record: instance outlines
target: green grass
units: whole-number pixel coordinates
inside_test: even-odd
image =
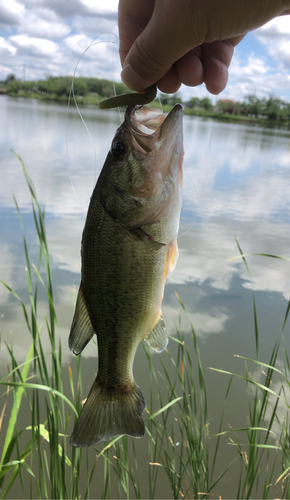
[[[220,415],[217,432],[211,436],[205,373],[193,325],[189,335],[184,336],[179,323],[176,327],[176,336],[171,337],[170,347],[163,356],[151,356],[150,348],[144,346],[151,390],[145,414],[146,435],[143,439],[146,449],[140,442],[126,436],[117,438],[97,448],[83,449],[70,448],[68,442],[73,423],[82,407],[82,366],[81,357],[76,358],[74,367],[64,365],[55,309],[51,266],[45,226],[45,211],[39,204],[33,183],[20,157],[16,154],[21,164],[32,201],[32,215],[38,240],[38,264],[32,266],[24,231],[23,238],[29,303],[25,303],[7,284],[2,283],[21,304],[30,341],[25,362],[18,364],[12,347],[3,346],[9,358],[9,372],[0,382],[3,389],[0,411],[0,435],[3,445],[0,451],[0,498],[8,498],[11,494],[26,498],[157,498],[170,496],[174,498],[218,498],[226,480],[236,477],[236,498],[290,498],[289,392],[290,386],[290,362],[285,348],[283,369],[276,366],[290,307],[289,303],[282,322],[280,335],[275,343],[269,360],[260,361],[260,336],[255,297],[253,292],[253,310],[254,314],[253,333],[256,344],[256,358],[252,360],[240,356],[241,370],[237,374],[214,368],[217,377],[228,379],[224,398],[218,410]],[[243,427],[235,428],[224,425],[225,413],[235,379],[239,380],[248,394],[247,416]],[[42,329],[39,322],[38,299],[40,287],[45,290],[47,306],[45,325]],[[224,457],[224,442],[234,449],[234,456]],[[262,378],[255,380],[251,371],[262,366]],[[240,255],[251,279],[246,257],[237,242]],[[22,413],[26,409],[31,416],[30,422],[23,424]],[[49,341],[49,354],[43,350],[44,338],[47,334]],[[285,414],[282,420],[277,410],[280,403],[285,406]],[[183,315],[186,311],[181,299],[177,296]],[[273,388],[273,381],[280,382],[278,393]],[[20,222],[23,227],[21,213],[15,200]],[[222,453],[224,466],[220,467]]]

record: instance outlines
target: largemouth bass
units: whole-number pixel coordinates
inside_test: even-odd
[[[145,408],[144,397],[133,376],[133,361],[139,342],[144,339],[155,351],[161,352],[167,345],[168,339],[161,309],[165,283],[168,271],[174,268],[178,256],[177,241],[181,204],[183,144],[182,124],[183,108],[178,103],[166,117],[159,109],[137,106],[127,106],[124,123],[117,129],[109,152],[92,195],[82,238],[81,256],[82,260],[81,281],[69,339],[69,347],[77,356],[93,336],[97,334],[98,350],[98,373],[71,435],[70,444],[77,447],[94,445],[115,436],[125,434],[135,437],[143,437],[145,430],[142,414]]]

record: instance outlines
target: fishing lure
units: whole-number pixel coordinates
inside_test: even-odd
[[[156,97],[157,93],[157,87],[155,83],[147,89],[145,89],[145,93],[131,93],[119,95],[105,100],[99,103],[99,109],[106,109],[113,108],[121,106],[130,106],[143,105],[151,103]]]

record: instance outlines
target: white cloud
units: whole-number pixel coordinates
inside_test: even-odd
[[[121,69],[119,61],[117,57],[118,45],[116,40],[111,33],[106,36],[97,37],[93,40],[89,37],[85,35],[74,35],[67,37],[64,41],[65,46],[72,52],[67,55],[77,64],[79,57],[81,57],[78,67],[78,74],[85,76],[95,76],[97,71],[98,76],[103,78],[112,79],[112,72],[119,68],[119,73]]]
[[[117,18],[113,19],[109,16],[101,14],[94,16],[84,16],[78,15],[73,18],[72,22],[72,26],[75,32],[79,34],[88,34],[92,39],[101,34],[105,33],[118,35]],[[115,40],[118,46],[118,39]]]
[[[289,39],[290,33],[290,28],[289,15],[285,16],[278,17],[270,21],[263,26],[257,29],[253,33],[257,36],[262,36],[272,38],[280,38],[284,37],[285,39]]]
[[[257,38],[265,47],[268,53],[279,66],[281,68],[283,68],[288,71],[290,70],[290,23],[289,16],[282,16],[271,21],[264,26],[255,31],[254,34]]]
[[[69,34],[71,30],[70,26],[66,23],[60,21],[54,12],[52,12],[47,9],[39,9],[34,11],[30,9],[26,14],[20,28],[19,27],[19,32],[22,33],[39,38],[44,38],[56,40],[61,39]]]
[[[43,8],[48,9],[64,19],[72,19],[76,16],[96,17],[101,16],[108,19],[117,19],[117,10],[118,4],[117,0],[108,0],[105,4],[100,0],[48,0],[20,0],[25,6],[34,9]]]
[[[246,95],[253,94],[260,98],[267,97],[272,93],[280,94],[285,89],[289,88],[290,82],[290,75],[282,67],[275,70],[263,59],[258,57],[253,53],[249,54],[246,63],[241,63],[241,54],[237,48],[237,50],[230,68],[230,74],[228,86],[225,90],[219,97],[223,97],[225,96],[234,100],[241,101]]]
[[[9,3],[5,0],[0,0],[0,10],[1,14],[0,19],[0,26],[4,25],[8,26],[19,25],[23,19],[25,8],[23,5],[15,0],[9,0]]]
[[[99,3],[94,0],[81,0],[80,3],[86,7],[89,11],[94,13],[97,14],[101,14],[99,13],[105,14],[114,12],[115,13],[117,12],[118,4],[118,0],[106,0],[106,3]]]
[[[53,74],[54,76],[72,74],[80,55],[87,49],[94,38],[102,32],[102,37],[95,42],[95,46],[85,53],[84,59],[90,60],[92,63],[82,65],[81,72],[82,76],[97,76],[101,78],[113,78],[113,74],[117,73],[119,81],[121,67],[117,56],[112,57],[112,51],[117,54],[118,46],[118,39],[112,34],[117,32],[117,1],[111,1],[105,5],[99,1],[60,0],[48,2],[44,0],[28,0],[22,3],[12,0],[7,9],[3,7],[1,14],[6,13],[8,32],[13,29],[13,35],[2,37],[0,47],[0,53],[2,57],[0,71],[0,80],[5,78],[8,73],[13,73],[19,78],[23,78],[23,65],[26,65],[26,79],[42,79],[45,73]],[[99,41],[108,41],[110,48]],[[73,31],[76,35],[68,36]],[[112,70],[112,59],[115,65]]]
[[[263,60],[259,58],[254,56],[254,54],[250,54],[249,58],[248,59],[248,65],[244,67],[243,68],[243,72],[245,76],[245,78],[253,79],[255,76],[259,78],[260,76],[264,77],[267,72],[269,72],[270,68],[271,67],[267,66]],[[232,72],[234,76],[235,74],[235,67],[234,67]]]
[[[65,45],[74,53],[77,55],[82,55],[91,44],[93,40],[89,37],[85,35],[81,34],[76,34],[78,35],[74,35],[67,37],[64,41]],[[86,57],[88,57],[93,58],[92,53],[89,49],[86,53]]]
[[[10,57],[16,53],[16,48],[8,42],[2,37],[0,37],[0,55],[1,57],[10,56]]]
[[[56,43],[49,40],[44,39],[40,38],[30,37],[27,35],[15,35],[10,37],[10,41],[17,49],[20,53],[25,54],[23,53],[33,56],[43,57],[47,58],[48,57],[52,57],[56,55],[58,51],[58,47]]]

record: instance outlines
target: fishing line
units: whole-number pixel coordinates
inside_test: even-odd
[[[73,100],[78,113],[81,120],[89,137],[93,150],[94,154],[95,176],[94,180],[96,184],[97,161],[97,157],[96,150],[93,138],[87,125],[82,115],[81,111],[77,102],[74,90],[74,81],[76,77],[76,73],[79,65],[88,50],[94,46],[100,44],[105,43],[109,43],[115,46],[117,40],[120,44],[120,40],[118,36],[111,32],[102,32],[93,39],[80,56],[78,60],[74,69],[68,100],[67,110],[66,117],[66,153],[68,158],[68,116],[71,100]],[[178,239],[186,235],[192,228],[197,218],[196,216],[195,219],[190,225],[182,234],[178,235]],[[192,178],[188,170],[187,171],[187,175],[190,180],[196,196],[196,199],[198,199],[198,195]],[[105,35],[109,35],[114,37],[116,41],[108,40],[99,40],[100,36],[101,37]],[[113,77],[112,81],[113,87],[113,95],[116,96],[116,84],[113,70]],[[115,52],[113,49],[112,54],[112,58],[111,65],[113,69],[115,66]],[[70,182],[73,192],[76,194],[71,174],[69,173]],[[117,107],[120,121],[120,125],[122,123],[123,119],[120,108],[121,107]],[[159,102],[160,109],[163,113],[163,106],[160,98],[160,94],[158,94],[157,98]],[[85,204],[88,200],[84,201]]]
[[[157,98],[159,102],[160,108],[162,112],[163,113],[164,113],[163,108],[160,97],[160,93],[159,95],[158,93]]]
[[[105,40],[97,41],[101,36],[106,35],[114,36],[118,40],[119,40],[117,36],[113,33],[109,32],[102,32],[94,38],[88,46],[83,52],[80,56],[76,64],[73,74],[68,100],[65,129],[66,131],[66,153],[68,158],[68,116],[71,99],[73,99],[75,105],[79,115],[88,135],[93,148],[94,154],[95,173],[95,177],[94,181],[96,182],[97,160],[96,150],[93,138],[85,121],[83,117],[75,97],[74,86],[74,81],[76,76],[76,72],[81,61],[88,50],[95,45],[103,43],[110,43],[114,45],[116,42],[109,40]],[[69,171],[69,176],[72,189],[75,194],[76,193],[70,172]],[[115,83],[113,80],[113,89],[115,96],[116,94]]]
[[[193,220],[188,228],[181,234],[177,236],[177,239],[179,239],[187,234],[193,227],[197,219],[197,215],[194,220]],[[198,194],[192,179],[191,175],[187,172],[187,176],[188,174],[190,181],[191,179],[192,186],[195,192],[196,197],[197,201],[197,205],[198,203]],[[183,218],[179,220],[185,221],[187,219],[183,219]]]
[[[191,186],[193,189],[195,193],[196,201],[197,206],[199,206],[199,200],[198,193],[195,186],[193,179],[188,168],[184,169],[184,173],[186,173],[186,176],[189,178]],[[194,225],[197,220],[197,216],[196,215],[192,221],[191,221],[190,225],[183,233],[178,235],[177,239],[178,239],[184,236],[192,229]],[[184,221],[187,220],[183,218],[180,220]]]
[[[115,83],[114,72],[113,70],[113,90],[114,96],[117,96]],[[119,115],[120,124],[122,124],[123,119],[121,113],[120,107],[117,108],[118,111],[117,111]],[[115,53],[116,52],[112,51],[112,68],[116,67],[115,66],[115,62],[114,59]],[[114,35],[118,41],[120,45],[120,40],[118,36],[116,35]],[[113,43],[115,43],[114,41]]]

